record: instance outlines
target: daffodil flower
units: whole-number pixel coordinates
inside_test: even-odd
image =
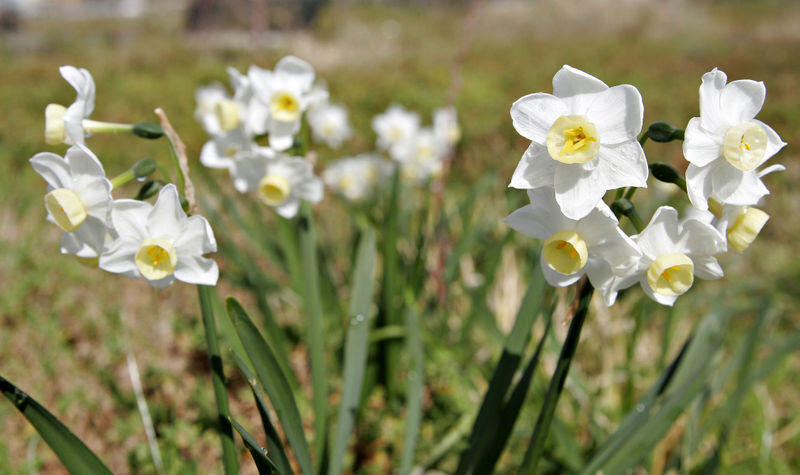
[[[448,148],[452,148],[457,144],[461,137],[461,129],[458,123],[457,116],[457,110],[453,107],[444,107],[435,110],[433,114],[433,130],[439,141],[446,144]]]
[[[111,209],[111,220],[118,236],[100,257],[99,267],[109,272],[121,274],[132,279],[142,277],[152,286],[159,289],[167,287],[176,280],[199,285],[216,285],[218,278],[218,267],[215,261],[203,255],[217,251],[216,242],[208,221],[203,217],[198,215],[187,217],[181,206],[175,185],[169,184],[162,188],[154,205],[141,201],[126,199],[116,200]]]
[[[392,162],[378,155],[366,153],[350,158],[339,159],[329,164],[322,174],[322,179],[326,186],[349,201],[358,202],[370,197],[377,188],[392,172],[394,168]]]
[[[313,173],[313,165],[302,157],[293,157],[283,154],[275,154],[271,151],[255,150],[237,159],[231,172],[236,189],[242,193],[256,191],[262,202],[274,208],[279,215],[285,218],[291,218],[297,214],[302,199],[314,203],[321,201],[323,194],[322,182]]]
[[[752,244],[768,221],[770,217],[765,211],[754,206],[745,206],[721,204],[710,198],[709,208],[705,210],[692,206],[687,210],[687,215],[710,224],[727,238],[728,246],[736,252],[742,253]]]
[[[294,135],[299,131],[302,113],[311,105],[327,99],[327,91],[313,88],[315,73],[313,67],[308,63],[293,56],[287,56],[278,61],[273,72],[252,66],[248,73],[248,77],[258,99],[265,105],[269,111],[266,130],[269,135],[269,143],[272,148],[278,151],[288,150],[292,145]]]
[[[448,145],[440,140],[432,128],[421,128],[409,137],[393,145],[390,150],[392,158],[400,164],[400,171],[405,180],[416,183],[422,182],[433,176],[438,176],[441,172]]]
[[[221,132],[214,136],[204,144],[201,150],[199,160],[205,166],[210,168],[231,170],[238,155],[255,149],[260,148],[245,132],[242,128],[236,128],[229,131]]]
[[[607,190],[630,186],[645,187],[648,174],[647,162],[637,137],[641,130],[643,117],[643,106],[640,92],[631,85],[608,86],[600,80],[582,71],[566,65],[553,77],[553,94],[541,93],[529,94],[516,101],[511,108],[512,123],[519,134],[532,141],[515,171],[510,184],[513,188],[532,189],[543,187],[554,187],[557,201],[563,213],[571,219],[578,219],[591,212]]]
[[[37,154],[29,160],[35,171],[44,178],[48,186],[44,201],[48,214],[48,220],[60,227],[66,233],[61,240],[61,253],[72,254],[82,258],[96,258],[102,253],[109,230],[109,211],[112,200],[111,191],[113,186],[107,178],[101,163],[93,153],[83,145],[78,144],[68,149],[64,157],[46,152]]]
[[[679,223],[678,213],[673,207],[663,206],[657,209],[646,228],[639,235],[630,236],[643,254],[631,272],[622,277],[617,277],[609,292],[616,295],[617,291],[631,286],[638,282],[649,297],[662,304],[672,306],[679,296],[686,292],[693,284],[695,276],[704,279],[716,279],[723,276],[723,270],[714,256],[726,251],[727,247],[725,237],[705,220],[688,218]]]
[[[606,304],[611,307],[616,298],[616,292],[610,289],[616,277],[624,275],[636,266],[642,254],[631,239],[621,230],[617,218],[602,200],[583,218],[576,220],[568,218],[561,213],[552,188],[542,187],[528,192],[531,203],[511,213],[504,221],[515,230],[529,237],[544,240],[541,253],[540,264],[546,280],[553,286],[562,287],[571,285],[587,274],[592,285],[602,293]]]
[[[385,112],[374,117],[372,121],[372,127],[378,136],[377,143],[378,147],[383,150],[389,150],[397,144],[410,139],[416,134],[420,126],[420,119],[418,114],[408,111],[401,106],[397,105],[391,105]]]
[[[92,77],[88,70],[67,65],[59,67],[59,72],[66,81],[76,90],[77,94],[75,101],[68,107],[57,104],[49,104],[45,110],[45,140],[47,144],[53,145],[64,143],[69,145],[76,144],[85,144],[85,133],[83,121],[89,117],[93,111],[95,102],[95,85]]]
[[[687,191],[691,201],[696,207],[707,209],[709,197],[723,204],[746,206],[755,204],[769,192],[761,180],[765,172],[775,171],[774,166],[760,172],[755,170],[786,145],[772,128],[755,118],[763,105],[766,93],[764,83],[750,80],[739,80],[728,83],[725,73],[715,69],[703,75],[700,90],[700,117],[693,117],[687,125],[683,147],[683,152],[690,164],[686,172]]]
[[[308,121],[314,140],[325,143],[332,148],[339,148],[343,142],[349,138],[352,133],[348,119],[348,114],[346,109],[343,105],[325,103],[310,108],[307,117]]]
[[[224,106],[219,105],[232,99],[221,83],[212,85],[198,88],[195,93],[196,108],[194,114],[195,119],[200,122],[208,134],[214,136],[222,132],[220,116]]]

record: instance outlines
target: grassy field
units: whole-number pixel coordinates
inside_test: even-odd
[[[268,68],[288,52],[310,61],[329,85],[332,100],[348,106],[356,136],[340,153],[319,147],[320,162],[372,148],[371,118],[395,101],[426,116],[445,102],[465,11],[458,9],[348,5],[325,10],[315,31],[281,34],[253,43],[245,36],[184,36],[177,15],[154,16],[142,21],[30,22],[18,33],[0,38],[0,272],[0,372],[52,410],[119,474],[153,472],[126,365],[127,349],[135,353],[169,473],[220,473],[218,437],[211,430],[216,416],[195,291],[183,283],[157,293],[142,282],[90,269],[58,253],[59,231],[44,220],[43,183],[26,161],[40,150],[63,152],[63,147],[46,147],[43,138],[44,106],[51,102],[70,104],[74,93],[58,74],[58,65],[69,64],[89,68],[98,86],[94,119],[125,122],[153,120],[152,108],[163,107],[195,157],[206,138],[193,116],[195,88],[212,81],[226,82],[226,65],[244,70],[252,63]],[[551,76],[565,63],[587,71],[612,84],[631,83],[640,89],[645,102],[645,123],[663,119],[681,126],[698,113],[697,89],[702,74],[717,66],[732,79],[749,78],[766,81],[768,96],[759,118],[774,127],[789,144],[774,160],[788,169],[765,180],[772,193],[765,208],[773,218],[749,252],[723,256],[724,280],[701,283],[670,312],[658,307],[634,325],[627,305],[593,306],[559,415],[573,428],[578,451],[591,451],[591,442],[614,429],[621,415],[617,411],[652,383],[665,354],[670,356],[717,295],[751,308],[754,302],[777,309],[765,330],[769,341],[800,326],[800,271],[797,210],[800,205],[800,162],[795,144],[800,143],[800,30],[800,6],[790,2],[620,2],[583,2],[577,9],[556,2],[491,2],[480,11],[461,70],[463,85],[455,102],[464,131],[444,198],[451,210],[485,174],[496,177],[479,200],[480,218],[501,231],[501,220],[525,194],[505,187],[528,142],[512,129],[508,111],[512,102],[526,93],[551,90]],[[722,460],[724,473],[792,473],[800,467],[799,356],[796,352],[746,397]],[[419,458],[479,403],[501,342],[478,326],[469,335],[467,348],[434,344],[448,334],[427,334],[427,375]],[[0,400],[0,473],[58,473],[63,470],[54,455],[10,404]],[[396,442],[402,439],[402,416],[374,393],[359,428],[361,439],[373,442],[358,447],[364,473],[384,473],[397,462]],[[530,271],[520,264],[531,245],[517,235],[518,250],[504,255],[500,274],[486,299],[500,330],[509,329]],[[98,135],[88,142],[112,176],[140,157],[166,157],[164,143]],[[329,200],[315,208],[324,242],[347,242],[348,234],[336,227],[342,209]],[[502,467],[515,466],[524,451],[538,405],[535,399],[526,408]],[[295,294],[288,290],[270,295],[270,304],[288,328],[302,327]],[[531,392],[541,395],[552,371],[566,327],[558,323]],[[231,378],[233,412],[253,424],[259,418],[242,377]],[[649,159],[685,168],[679,143],[645,145]],[[748,334],[754,310],[736,316],[725,339],[732,353]],[[653,457],[667,458],[690,422],[683,415]],[[289,355],[302,386],[306,387],[309,375],[302,342]],[[202,172],[195,167],[200,191],[214,201],[208,185],[213,179],[230,191],[225,174]],[[253,307],[253,300],[224,276],[231,265],[222,261],[221,295],[235,295]],[[669,191],[654,184],[636,197],[645,211]],[[331,258],[334,279],[345,279],[348,254]],[[466,304],[468,289],[454,289],[452,310]],[[437,468],[452,472],[455,460],[445,457]],[[635,347],[628,345],[635,326],[640,334]],[[460,328],[457,321],[429,328]]]

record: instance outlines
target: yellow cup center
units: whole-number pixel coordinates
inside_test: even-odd
[[[57,145],[63,142],[66,137],[66,132],[63,117],[67,109],[63,106],[58,104],[50,104],[46,106],[45,113],[45,142],[50,145]]]
[[[227,99],[223,99],[214,104],[214,112],[218,120],[220,127],[223,131],[229,131],[234,129],[239,126],[241,122],[241,118],[240,118],[237,104],[233,100]]]
[[[550,156],[555,160],[568,164],[588,162],[596,156],[599,150],[599,145],[596,127],[586,117],[578,115],[571,116],[561,116],[554,122],[547,134],[546,143]]]
[[[85,205],[77,194],[72,190],[65,188],[59,188],[51,191],[45,195],[45,207],[56,223],[60,228],[66,232],[73,232],[83,223],[87,216],[87,211]]]
[[[284,91],[274,93],[270,101],[270,110],[272,117],[281,122],[293,122],[300,116],[300,105],[299,101],[291,92]]]
[[[290,196],[291,187],[288,181],[284,176],[272,174],[264,177],[259,184],[259,195],[262,201],[268,205],[273,206],[280,204]]]
[[[743,207],[741,211],[727,231],[727,235],[728,241],[732,248],[738,252],[743,252],[754,241],[769,218],[769,215],[761,210],[753,207]]]
[[[547,265],[554,270],[566,275],[572,274],[579,271],[586,265],[588,258],[588,249],[585,241],[576,231],[562,231],[552,235],[544,242],[543,249],[543,257]]]
[[[135,262],[138,269],[143,276],[149,280],[159,280],[173,274],[177,263],[177,255],[173,246],[169,240],[162,238],[148,238],[142,242],[135,256]]]
[[[648,283],[653,291],[659,294],[667,296],[674,296],[683,294],[692,286],[694,277],[693,272],[694,266],[692,261],[688,256],[678,253],[666,254],[659,257],[649,266],[647,273],[647,277]]]
[[[732,127],[728,129],[724,137],[723,144],[723,156],[731,165],[741,170],[746,171],[753,170],[761,163],[766,152],[767,142],[767,136],[765,130],[759,124],[752,122],[747,122]]]

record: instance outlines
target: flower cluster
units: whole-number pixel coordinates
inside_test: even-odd
[[[201,149],[200,162],[209,168],[228,169],[239,192],[256,191],[263,202],[285,217],[293,217],[298,211],[300,199],[318,203],[322,198],[322,186],[320,180],[314,176],[311,164],[302,157],[293,157],[285,153],[291,148],[300,129],[303,113],[308,111],[313,135],[336,147],[349,136],[346,112],[338,106],[327,104],[328,92],[322,86],[314,84],[315,74],[313,67],[299,58],[288,56],[280,60],[272,71],[251,65],[246,75],[232,68],[228,69],[233,94],[229,95],[223,86],[218,84],[200,88],[196,93],[197,108],[194,115],[212,138]],[[268,143],[263,145],[258,141],[267,137]]]
[[[684,184],[692,206],[681,221],[677,210],[668,206],[659,207],[645,228],[629,238],[621,229],[617,217],[603,200],[608,191],[617,189],[616,198],[623,196],[623,188],[646,187],[648,164],[638,137],[643,124],[643,104],[638,90],[630,85],[609,86],[589,74],[566,65],[553,78],[553,94],[534,93],[515,101],[510,112],[516,131],[532,141],[512,176],[510,187],[526,189],[532,203],[512,213],[505,220],[514,230],[543,241],[540,263],[547,281],[553,286],[568,286],[585,274],[593,286],[601,292],[607,305],[614,304],[618,291],[640,283],[645,293],[660,304],[671,305],[692,286],[695,277],[714,280],[724,274],[715,256],[727,251],[728,246],[740,252],[751,244],[769,217],[755,206],[768,192],[760,177],[783,168],[780,164],[756,170],[785,145],[774,130],[754,118],[764,104],[765,90],[763,83],[747,80],[727,82],[725,74],[715,69],[703,76],[700,91],[700,116],[689,120],[682,149],[689,163]]]
[[[86,119],[94,108],[95,83],[87,70],[64,65],[59,71],[78,92],[77,100],[67,108],[51,105],[46,108],[46,142],[73,144],[63,156],[48,152],[39,153],[30,159],[31,166],[49,185],[44,200],[48,219],[65,232],[61,242],[61,251],[95,263],[102,269],[132,278],[142,277],[155,288],[167,287],[176,279],[193,284],[216,285],[218,278],[217,262],[203,255],[217,251],[214,235],[206,219],[201,216],[188,217],[182,208],[177,189],[172,183],[162,187],[154,204],[130,199],[113,199],[112,194],[113,182],[107,178],[104,168],[97,156],[85,144],[85,139],[90,131]],[[131,179],[137,175],[129,173]]]

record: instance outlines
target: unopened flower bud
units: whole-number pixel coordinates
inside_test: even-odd
[[[143,184],[136,196],[135,199],[140,201],[145,200],[153,196],[160,191],[162,187],[166,185],[166,182],[159,180],[149,180]]]
[[[159,124],[151,122],[140,122],[133,125],[133,129],[132,130],[134,134],[142,138],[151,139],[156,139],[161,137],[164,133],[163,128]]]
[[[652,140],[656,142],[669,142],[675,140],[683,140],[684,136],[684,130],[676,127],[664,121],[656,121],[650,125],[647,131],[647,136]]]
[[[135,163],[132,168],[135,178],[144,178],[156,171],[157,165],[155,161],[151,158],[143,158]]]

